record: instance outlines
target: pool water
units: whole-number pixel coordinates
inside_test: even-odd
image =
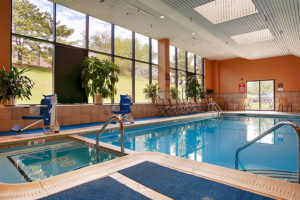
[[[95,148],[81,143],[69,140],[62,140],[64,141],[49,142],[44,144],[29,146],[25,146],[13,148],[3,149],[0,150],[0,182],[9,183],[20,183],[36,181],[64,173],[84,167],[97,163],[96,158],[96,153]],[[106,152],[100,151],[100,162],[108,161],[117,157],[117,156]]]
[[[300,127],[300,118],[255,117],[245,116],[226,116],[217,118],[171,123],[160,125],[125,130],[125,148],[141,152],[159,152],[217,165],[234,169],[234,158],[235,152],[239,147],[252,139],[264,131],[281,121],[293,121]],[[259,169],[297,171],[298,154],[297,139],[296,133],[290,126],[285,126],[266,136],[259,141],[239,153],[239,169]],[[108,132],[101,136],[100,141],[120,146],[120,137],[119,132]],[[89,138],[95,139],[95,135],[88,135]]]

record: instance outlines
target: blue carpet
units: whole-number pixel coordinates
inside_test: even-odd
[[[272,198],[270,198],[259,195],[216,182],[181,172],[152,163],[147,161],[131,167],[124,169],[118,172],[135,181],[167,196],[176,199],[187,199],[191,200],[196,199],[206,199],[221,200],[225,199],[238,200],[248,199],[255,200],[268,200]]]
[[[150,199],[140,194],[113,179],[109,177],[104,177],[104,178],[78,186],[49,196],[41,199],[48,200],[55,200],[59,199],[68,200],[105,200],[119,199],[126,200],[147,200]]]

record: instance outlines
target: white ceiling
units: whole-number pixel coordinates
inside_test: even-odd
[[[213,24],[193,9],[213,0],[105,0],[103,4],[96,0],[50,0],[57,3],[100,19],[123,27],[156,39],[169,38],[172,45],[210,59],[215,59],[220,60],[229,58],[240,57],[250,59],[254,59],[292,54],[300,58],[300,0],[253,0],[258,12],[254,14],[240,18],[217,24]],[[230,38],[232,36],[257,31],[264,29],[269,29],[275,39],[252,44],[240,45]],[[163,19],[159,18],[162,14],[166,17]],[[193,31],[197,35],[192,35]]]

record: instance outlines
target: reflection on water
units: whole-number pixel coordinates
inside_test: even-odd
[[[159,152],[190,159],[218,165],[230,168],[234,168],[234,156],[236,149],[259,134],[270,128],[280,121],[287,120],[282,118],[250,117],[226,117],[190,122],[182,122],[178,124],[171,123],[166,125],[160,125],[129,130],[125,130],[125,148],[131,149],[140,152]],[[270,134],[240,153],[240,162],[248,169],[252,168],[267,169],[297,170],[297,160],[298,156],[297,145],[297,137],[292,128],[285,126]],[[111,133],[103,134],[101,141],[120,146],[120,136],[116,131]],[[300,119],[287,119],[295,122],[300,126]],[[95,136],[88,136],[92,138]]]
[[[247,141],[249,141],[256,137],[261,133],[262,133],[272,127],[276,124],[276,120],[271,118],[250,118],[248,119],[247,130]],[[261,139],[256,142],[258,142],[268,144],[274,144],[274,132],[267,135]]]

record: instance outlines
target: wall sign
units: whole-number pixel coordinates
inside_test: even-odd
[[[243,82],[239,83],[239,93],[245,93],[245,84],[246,83]]]
[[[278,91],[283,91],[283,83],[278,83]]]

